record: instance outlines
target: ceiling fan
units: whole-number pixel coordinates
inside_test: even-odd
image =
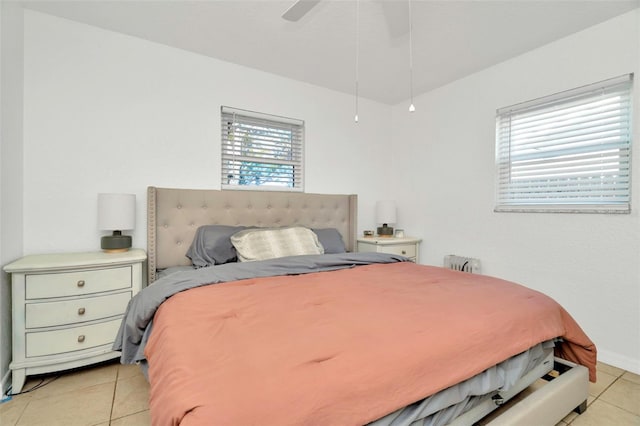
[[[408,32],[408,9],[405,2],[395,1],[386,1],[378,0],[374,1],[381,6],[385,17],[390,36],[393,38],[401,36]],[[297,22],[318,4],[322,0],[297,0],[283,13],[282,18],[292,22]]]

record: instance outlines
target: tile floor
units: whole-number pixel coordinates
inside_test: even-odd
[[[11,401],[0,404],[0,426],[78,426],[82,425],[109,426],[141,426],[151,424],[148,408],[148,398],[149,386],[137,365],[121,365],[115,361],[96,366],[82,369],[60,375],[57,379],[34,391],[13,397]],[[23,390],[29,389],[40,382],[39,378],[28,378]],[[56,376],[42,376],[47,380]]]
[[[149,386],[137,366],[123,366],[116,363],[109,363],[80,370],[61,375],[55,380],[45,386],[31,392],[13,397],[11,401],[0,404],[0,425],[5,426],[142,426],[149,425],[148,396]],[[587,411],[582,416],[572,412],[556,426],[624,426],[629,425],[640,426],[640,376],[599,362],[598,367],[598,382],[590,385]],[[39,378],[30,378],[23,389],[28,389],[40,382]]]

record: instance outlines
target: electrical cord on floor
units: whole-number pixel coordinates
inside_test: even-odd
[[[48,380],[45,378],[40,379],[39,383],[26,390],[20,391],[22,392],[12,393],[11,390],[13,388],[9,387],[9,388],[6,395],[7,398],[11,398],[11,397],[31,392],[41,388],[45,386],[59,378],[59,376],[54,376],[56,377],[51,378]]]

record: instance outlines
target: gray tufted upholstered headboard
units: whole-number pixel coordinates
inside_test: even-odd
[[[147,200],[147,230],[148,276],[149,284],[156,280],[156,270],[173,266],[190,265],[190,259],[185,256],[199,226],[211,224],[232,225],[248,225],[268,227],[275,226],[300,225],[316,228],[335,228],[340,232],[349,252],[355,249],[357,226],[357,195],[314,194],[293,192],[235,190],[209,190],[148,187]]]

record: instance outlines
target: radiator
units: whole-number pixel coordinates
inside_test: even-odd
[[[446,255],[444,258],[444,267],[455,270],[460,271],[477,274],[480,273],[480,260],[476,258],[467,257],[455,255]]]

